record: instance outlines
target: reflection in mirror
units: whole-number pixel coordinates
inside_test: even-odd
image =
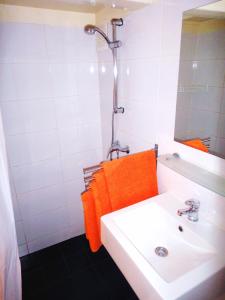
[[[185,12],[183,18],[180,59],[179,79],[178,88],[176,113],[175,136],[175,141],[181,142],[191,147],[225,158],[225,0],[212,4]]]

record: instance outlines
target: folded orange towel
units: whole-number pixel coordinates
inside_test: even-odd
[[[93,178],[93,182],[91,185],[91,189],[92,189],[95,201],[95,205],[96,215],[98,226],[100,231],[100,217],[112,211],[111,200],[110,202],[107,185],[103,170],[101,170],[94,173]]]
[[[94,252],[98,250],[101,245],[100,236],[100,220],[102,216],[113,211],[123,208],[158,194],[156,170],[156,164],[155,151],[153,150],[143,152],[131,155],[115,160],[104,162],[101,164],[102,168],[93,175],[93,180],[91,181],[89,190],[82,194],[82,198],[84,210],[86,236],[89,241],[91,250]]]
[[[183,144],[187,145],[193,148],[206,152],[208,152],[208,149],[200,139],[195,139],[191,140],[183,142]]]
[[[99,249],[101,245],[99,228],[98,228],[96,220],[96,215],[94,199],[91,190],[88,190],[81,194],[81,195],[84,211],[85,229],[86,233],[86,237],[89,241],[89,244],[92,251],[95,252]]]
[[[110,199],[113,211],[123,208],[141,201],[154,196],[158,194],[157,182],[156,169],[156,164],[155,151],[151,150],[123,157],[117,160],[108,161],[102,163],[102,165],[106,179]]]

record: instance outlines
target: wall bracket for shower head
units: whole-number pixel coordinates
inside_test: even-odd
[[[123,26],[123,19],[121,18],[114,18],[111,20],[111,24],[117,26]]]

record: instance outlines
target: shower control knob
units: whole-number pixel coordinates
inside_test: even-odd
[[[117,107],[119,108],[115,108],[114,113],[124,113],[124,107]]]

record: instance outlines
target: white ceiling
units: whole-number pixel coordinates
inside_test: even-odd
[[[115,9],[119,9],[134,10],[139,8],[152,2],[152,0],[47,0],[49,1],[43,0],[0,0],[0,3],[12,5],[26,6],[30,7],[45,8],[61,10],[66,10],[84,12],[95,13],[105,7],[111,7]]]
[[[185,19],[189,19],[198,17],[202,18],[202,21],[204,21],[204,19],[210,18],[225,19],[225,0],[220,0],[220,1],[200,7],[185,12],[183,18]]]

